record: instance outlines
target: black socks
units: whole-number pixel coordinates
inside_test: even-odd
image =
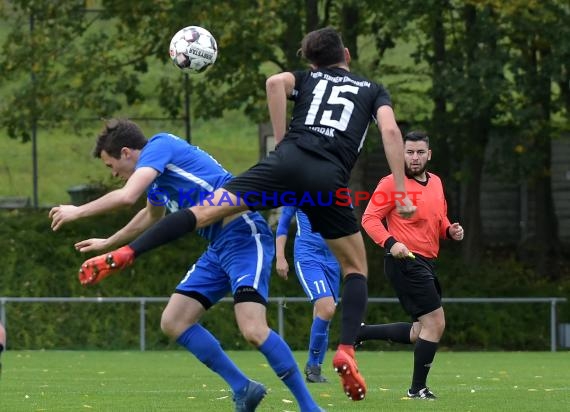
[[[360,326],[365,314],[368,296],[367,279],[363,274],[355,273],[345,275],[345,277],[342,294],[342,322],[340,344],[349,345],[354,345]]]
[[[366,325],[362,326],[358,334],[357,342],[369,340],[386,340],[398,343],[411,344],[410,333],[412,327],[412,323],[400,322],[401,323],[396,323],[372,325]]]
[[[426,387],[427,376],[429,372],[437,350],[438,344],[437,342],[431,342],[418,338],[416,342],[414,353],[414,368],[412,380],[411,392],[415,393]]]
[[[190,232],[194,231],[196,227],[196,218],[193,212],[189,209],[183,209],[167,215],[144,232],[128,245],[134,250],[136,256],[146,252],[177,239]]]

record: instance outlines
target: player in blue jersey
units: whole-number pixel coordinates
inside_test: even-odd
[[[308,298],[313,304],[313,321],[310,333],[308,360],[304,370],[307,382],[316,383],[323,383],[328,381],[321,373],[323,361],[328,347],[329,326],[336,309],[341,278],[340,265],[322,237],[317,233],[312,231],[308,218],[300,209],[290,206],[284,206],[282,210],[276,233],[276,271],[281,278],[288,279],[289,265],[285,256],[285,247],[292,218],[296,217],[297,227],[294,245],[294,267],[298,278]]]
[[[308,216],[313,230],[321,234],[341,265],[343,279],[341,328],[339,344],[332,360],[333,366],[339,375],[343,390],[354,401],[364,400],[367,388],[364,377],[360,374],[355,356],[354,345],[366,308],[368,292],[367,285],[368,270],[364,242],[352,207],[338,193],[346,193],[351,171],[363,146],[371,122],[375,121],[382,137],[383,147],[395,181],[395,193],[391,194],[397,211],[404,217],[411,217],[416,208],[407,194],[405,184],[403,139],[396,121],[389,94],[382,85],[351,72],[349,68],[350,54],[338,32],[330,27],[309,32],[301,41],[301,54],[311,66],[305,70],[276,73],[266,80],[267,103],[277,149],[255,165],[214,192],[211,204],[197,205],[166,216],[131,243],[121,248],[87,260],[81,267],[83,277],[87,280],[126,268],[139,256],[159,246],[240,211],[276,208],[293,204],[300,207]],[[291,119],[287,128],[287,99],[294,102]],[[302,203],[308,196],[316,201]]]
[[[261,215],[256,212],[238,212],[200,229],[198,233],[210,242],[206,252],[190,268],[175,290],[162,314],[161,327],[165,334],[174,339],[225,380],[233,390],[236,411],[254,411],[267,392],[263,385],[248,378],[224,352],[216,338],[198,322],[203,314],[229,292],[233,295],[236,321],[243,336],[264,354],[274,371],[289,388],[299,403],[302,411],[320,411],[308,390],[287,343],[267,325],[266,312],[271,264],[274,254],[273,233]],[[62,205],[52,208],[49,213],[53,230],[57,230],[64,224],[83,217],[95,215],[133,204],[146,192],[147,204],[121,229],[107,239],[87,239],[74,245],[81,252],[104,250],[125,244],[163,217],[167,209],[172,212],[203,202],[215,190],[230,181],[234,177],[207,153],[171,134],[160,133],[147,140],[138,126],[132,121],[112,119],[106,123],[98,138],[94,152],[114,174],[126,181],[124,186],[82,206]],[[101,276],[89,283],[96,283],[105,277]]]

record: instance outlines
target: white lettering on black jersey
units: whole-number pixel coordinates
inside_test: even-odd
[[[311,71],[295,71],[295,88],[291,97],[295,104],[289,130],[284,139],[294,139],[298,146],[326,157],[344,166],[350,172],[362,147],[370,122],[375,119],[378,108],[384,105],[391,105],[390,97],[385,89],[380,85],[340,68],[330,68]]]

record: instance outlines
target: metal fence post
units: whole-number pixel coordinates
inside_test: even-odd
[[[145,331],[146,327],[145,322],[145,307],[146,303],[144,298],[143,297],[140,301],[140,311],[139,315],[140,325],[139,331],[140,329],[140,338],[139,336],[140,342],[140,351],[145,351],[146,342],[145,339]]]
[[[556,335],[556,299],[552,299],[550,303],[551,303],[550,318],[551,340],[551,352],[556,352],[557,348]]]
[[[0,320],[2,324],[2,325],[6,326],[6,320],[5,303],[6,303],[5,299],[0,299]]]
[[[283,298],[279,298],[278,301],[278,330],[279,334],[283,339],[285,338],[284,329],[284,302]]]

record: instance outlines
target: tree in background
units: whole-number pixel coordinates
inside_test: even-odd
[[[499,178],[508,176],[511,182],[530,180],[536,210],[532,243],[537,270],[543,274],[557,273],[555,266],[560,250],[551,186],[550,159],[552,139],[569,128],[568,115],[570,88],[568,64],[570,60],[569,29],[565,23],[570,15],[570,8],[564,1],[554,0],[544,2],[523,0],[508,2],[488,0],[453,1],[443,0],[428,0],[383,7],[385,18],[401,24],[402,29],[393,28],[389,37],[397,44],[415,34],[417,48],[414,54],[420,72],[422,63],[428,65],[431,86],[428,93],[432,101],[432,113],[423,123],[433,136],[438,155],[433,163],[454,187],[454,180],[459,184],[462,201],[461,218],[466,228],[466,238],[463,245],[463,258],[466,263],[477,263],[481,255],[482,237],[480,206],[481,183],[484,167],[494,162],[484,157],[490,142],[498,140],[509,148],[491,171]]]
[[[570,106],[570,30],[565,24],[570,18],[569,7],[566,0],[412,0],[405,2],[365,0],[237,0],[230,2],[137,0],[72,0],[60,3],[49,0],[15,0],[0,3],[0,14],[11,24],[0,53],[0,91],[0,128],[6,129],[11,137],[29,140],[31,123],[40,122],[43,128],[66,123],[79,127],[85,117],[108,117],[118,113],[151,117],[183,115],[186,88],[183,74],[171,65],[167,51],[171,36],[183,26],[194,24],[208,28],[217,39],[220,50],[218,62],[204,74],[190,77],[194,118],[216,118],[229,109],[241,110],[255,122],[266,122],[265,81],[267,74],[304,67],[296,54],[304,32],[330,24],[339,28],[352,54],[354,70],[383,82],[390,89],[399,119],[431,132],[437,156],[432,162],[454,192],[461,193],[461,207],[449,196],[451,206],[462,213],[459,217],[467,230],[462,256],[467,263],[478,263],[482,248],[480,205],[481,182],[488,144],[499,139],[504,147],[510,147],[494,170],[497,176],[512,172],[511,179],[521,180],[521,169],[533,188],[537,207],[535,248],[544,259],[538,266],[544,274],[549,258],[556,257],[558,243],[549,172],[551,138],[570,127],[567,113]],[[386,64],[384,56],[396,47],[410,47],[413,65]],[[160,111],[148,102],[151,98],[159,101]]]
[[[203,0],[192,1],[116,0],[54,2],[49,0],[14,0],[0,8],[1,17],[10,22],[10,30],[4,42],[0,65],[3,75],[0,84],[6,96],[0,105],[0,127],[6,128],[10,136],[29,140],[29,129],[32,118],[43,122],[45,127],[67,122],[80,127],[80,116],[107,117],[135,104],[140,105],[151,96],[156,96],[164,114],[175,118],[184,110],[185,87],[182,73],[171,66],[167,50],[171,36],[181,28],[192,24],[207,27],[217,39],[220,50],[217,64],[201,76],[191,76],[193,99],[199,103],[192,108],[195,118],[213,118],[221,116],[224,110],[235,109],[242,110],[256,122],[266,121],[265,82],[267,74],[286,69],[303,68],[297,53],[303,35],[307,31],[330,24],[345,28],[347,42],[357,55],[356,37],[359,33],[359,2],[282,0],[252,2],[244,0],[213,3]],[[164,69],[149,74],[151,61],[165,65]],[[152,76],[152,86],[145,85],[145,77]],[[10,83],[18,84],[18,89],[10,87]],[[155,117],[162,113],[151,113]]]
[[[560,136],[564,129],[568,130],[568,98],[570,87],[569,63],[570,59],[570,29],[567,23],[570,18],[570,6],[568,2],[549,0],[541,1],[522,2],[518,7],[504,7],[503,11],[509,24],[507,34],[507,38],[511,46],[509,64],[509,72],[513,74],[513,79],[516,92],[511,99],[511,122],[514,129],[518,131],[517,148],[519,166],[523,181],[528,182],[530,200],[535,208],[533,230],[524,241],[522,245],[521,255],[533,264],[539,274],[555,278],[559,276],[561,251],[557,220],[554,206],[552,188],[552,167],[551,162],[552,140]]]

